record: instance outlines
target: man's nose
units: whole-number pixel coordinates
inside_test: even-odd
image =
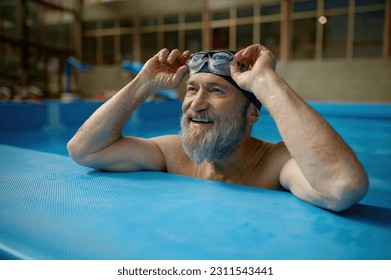
[[[202,89],[200,89],[194,97],[191,103],[191,109],[195,111],[199,111],[208,109],[209,103],[208,99],[209,97],[208,93],[206,90]]]

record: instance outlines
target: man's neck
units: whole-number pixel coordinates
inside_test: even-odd
[[[219,161],[213,162],[204,162],[198,166],[198,177],[208,179],[222,181],[229,181],[229,178],[236,175],[241,174],[249,168],[250,159],[252,155],[251,151],[255,148],[257,142],[254,138],[246,137],[241,143],[239,149],[230,156],[223,159]]]

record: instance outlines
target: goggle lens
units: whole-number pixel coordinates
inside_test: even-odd
[[[229,63],[233,60],[234,56],[234,52],[224,51],[211,51],[209,52],[199,52],[194,54],[187,63],[189,67],[189,74],[191,75],[198,72],[204,66],[205,62],[208,62],[208,67],[211,72],[218,75],[230,76],[230,68]]]

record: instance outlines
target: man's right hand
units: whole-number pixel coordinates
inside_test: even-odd
[[[192,53],[188,50],[182,53],[177,48],[170,52],[168,49],[164,48],[165,49],[160,50],[157,54],[148,60],[138,75],[142,82],[148,84],[148,91],[152,92],[156,92],[161,90],[165,90],[174,89],[178,87],[188,71],[188,67],[186,63]]]

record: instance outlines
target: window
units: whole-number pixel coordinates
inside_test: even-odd
[[[332,16],[327,16],[327,21],[324,25],[323,42],[323,58],[333,58],[337,57],[341,58],[346,57],[347,37],[348,15],[334,15]]]
[[[18,69],[21,67],[20,59],[21,57],[20,49],[19,48],[15,48],[12,44],[5,43],[2,41],[0,41],[0,73],[5,76],[12,76],[16,74]]]
[[[114,37],[112,36],[105,36],[104,35],[102,43],[103,42],[102,48],[103,52],[103,64],[113,64],[114,62]]]
[[[166,31],[168,32],[164,32],[163,41],[164,39],[163,47],[168,48],[166,49],[172,50],[178,48],[178,44],[179,36],[177,31]]]
[[[202,15],[200,14],[190,14],[185,16],[185,22],[187,23],[198,22],[202,22]]]
[[[237,16],[238,18],[245,17],[252,17],[253,15],[253,7],[246,7],[244,8],[238,8],[237,11]]]
[[[69,49],[71,48],[73,40],[72,31],[72,22],[74,22],[73,15],[68,13],[63,15],[62,24],[61,23],[59,27],[60,29],[61,39],[59,40],[60,46],[61,47]]]
[[[239,49],[244,48],[252,44],[253,40],[253,25],[251,24],[247,24],[249,25],[241,25],[237,26],[237,40],[236,45],[238,50]]]
[[[383,36],[384,26],[384,19],[385,21],[384,11],[375,12],[357,13],[355,17],[354,44],[353,57],[381,57],[382,55]]]
[[[134,25],[133,20],[131,19],[122,19],[120,22],[120,27],[123,28],[133,27]]]
[[[274,4],[272,5],[262,5],[260,11],[262,16],[263,15],[272,15],[279,14],[281,9],[280,4]]]
[[[185,49],[189,50],[192,52],[197,52],[201,50],[201,46],[202,46],[201,42],[202,38],[202,34],[201,30],[197,30],[199,29],[195,30],[186,30],[185,33]]]
[[[229,19],[230,15],[229,10],[223,10],[225,11],[221,11],[213,12],[212,15],[212,20],[222,20]]]
[[[90,64],[96,64],[97,60],[96,59],[97,48],[96,37],[85,37],[83,41],[83,46],[82,51],[83,57],[83,61],[87,62]]]
[[[153,32],[149,33],[143,33],[141,37],[142,57],[142,61],[145,62],[151,58],[152,56],[156,54],[157,50],[157,34],[156,32]]]
[[[177,24],[178,22],[178,16],[174,15],[176,16],[165,16],[164,19],[164,24]]]
[[[356,0],[355,5],[356,3],[356,6],[373,5],[381,4],[385,4],[385,0]]]
[[[102,21],[102,28],[105,29],[109,29],[114,28],[114,21],[112,20],[104,20],[106,21]]]
[[[317,0],[295,0],[297,1],[293,1],[293,3],[292,7],[294,12],[301,12],[312,11],[316,11],[317,7]]]
[[[2,33],[8,36],[14,37],[18,37],[18,28],[17,30],[18,22],[18,1],[8,1],[5,3],[4,1],[0,1],[0,33]]]
[[[229,47],[229,27],[224,27],[222,28],[217,28],[213,29],[213,37],[212,45],[213,49],[228,49]]]
[[[96,28],[96,21],[87,21],[89,22],[84,22],[83,25],[83,30],[86,31],[95,30]]]
[[[44,33],[45,33],[44,40],[46,42],[51,42],[51,44],[59,46],[58,45],[61,39],[61,29],[60,31],[61,14],[58,12],[54,12],[54,11],[51,13],[45,13]],[[39,37],[35,39],[39,39]]]
[[[324,0],[324,8],[326,9],[343,8],[347,8],[349,4],[349,0]]]
[[[124,34],[120,36],[120,46],[121,60],[132,60],[133,46],[133,36],[130,34]]]
[[[315,56],[316,29],[317,19],[315,18],[311,18],[307,19],[301,19],[293,21],[293,43],[292,41],[293,50],[292,57],[296,59],[309,58],[314,58]]]
[[[143,17],[141,20],[141,25],[144,26],[152,26],[157,24],[157,18],[155,16],[151,16],[149,17]]]
[[[271,51],[272,51],[276,58],[279,58],[280,54],[280,22],[266,22],[268,23],[263,23],[261,24],[260,33],[260,43],[264,45],[266,47]]]

